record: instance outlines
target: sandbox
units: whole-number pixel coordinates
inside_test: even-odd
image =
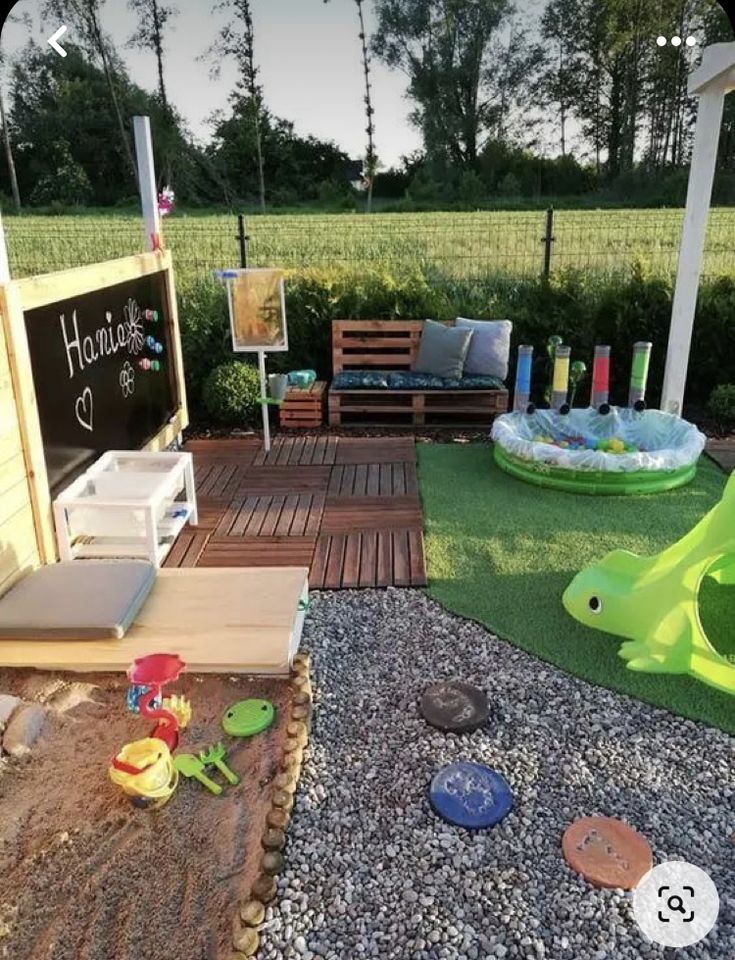
[[[183,674],[176,688],[193,703],[193,720],[182,736],[182,748],[194,752],[218,739],[225,741],[229,764],[242,780],[215,797],[195,781],[182,781],[170,801],[158,811],[138,810],[108,778],[107,766],[121,744],[141,735],[142,718],[125,710],[126,680],[115,674],[72,674],[0,669],[0,689],[47,706],[45,726],[29,757],[0,764],[0,955],[26,960],[49,956],[63,960],[134,960],[172,957],[229,960],[235,942],[257,943],[257,934],[239,924],[243,904],[272,897],[276,878],[262,875],[267,849],[278,850],[282,844],[270,845],[269,834],[283,834],[294,797],[278,787],[293,741],[299,689],[294,678]],[[230,704],[249,697],[265,697],[273,703],[277,717],[271,728],[256,736],[239,739],[226,736],[219,721]],[[270,854],[276,866],[281,854]]]

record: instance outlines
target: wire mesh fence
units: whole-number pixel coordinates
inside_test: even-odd
[[[443,213],[348,215],[258,215],[246,219],[249,265],[281,267],[295,270],[344,268],[357,271],[380,270],[438,272],[455,278],[482,279],[496,274],[518,279],[568,269],[604,274],[627,271],[638,261],[655,273],[672,274],[676,269],[683,218],[682,209],[658,210],[606,210],[510,212]],[[129,255],[142,249],[143,231],[139,217],[91,216],[69,217],[24,216],[5,220],[12,274],[18,278]],[[206,216],[175,216],[164,222],[165,243],[172,251],[179,276],[196,276],[239,264],[238,224],[235,216],[214,215]],[[710,214],[704,268],[706,276],[735,275],[735,208],[716,208]]]

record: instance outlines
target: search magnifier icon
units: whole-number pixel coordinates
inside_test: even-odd
[[[682,898],[677,895],[671,895],[667,901],[667,906],[670,911],[674,912],[679,912],[683,914],[687,914]]]

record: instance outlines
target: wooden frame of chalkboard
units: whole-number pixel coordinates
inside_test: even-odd
[[[188,416],[173,269],[170,252],[159,251],[11,282],[0,286],[0,306],[29,485],[39,552],[42,562],[53,562],[57,555],[51,507],[52,489],[67,484],[104,450],[110,448],[160,450],[168,447],[188,424]],[[58,455],[49,468],[51,449],[76,451],[60,464]],[[94,418],[95,396],[98,410],[97,424]],[[55,357],[56,367],[48,366]]]

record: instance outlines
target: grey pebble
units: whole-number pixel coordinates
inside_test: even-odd
[[[450,614],[419,591],[391,589],[314,593],[304,628],[303,646],[311,651],[315,706],[312,733],[288,835],[287,868],[279,879],[280,897],[269,908],[269,919],[287,919],[290,932],[269,923],[262,932],[260,960],[375,958],[397,960],[666,960],[664,948],[647,942],[634,923],[630,893],[594,889],[565,865],[560,840],[570,821],[587,814],[616,816],[635,826],[651,843],[655,860],[685,859],[709,868],[723,904],[716,929],[701,943],[686,949],[687,960],[733,960],[735,879],[732,870],[733,740],[728,735],[572,677],[499,640],[479,625]],[[516,807],[498,828],[474,833],[450,827],[432,813],[426,791],[436,769],[462,757],[485,763],[502,773],[514,791]],[[489,697],[490,723],[470,735],[445,735],[423,723],[416,706],[427,683],[456,677],[482,687]]]

